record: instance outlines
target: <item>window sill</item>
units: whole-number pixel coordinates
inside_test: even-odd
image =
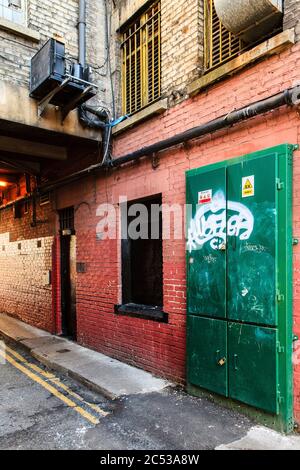
[[[234,73],[253,62],[270,55],[276,54],[286,47],[287,47],[295,43],[295,33],[293,29],[289,29],[275,36],[244,53],[227,63],[210,72],[188,85],[187,91],[190,96],[194,96],[195,95],[208,86]]]
[[[132,317],[143,319],[150,320],[163,323],[168,323],[168,314],[162,311],[161,307],[154,307],[143,305],[136,304],[132,303],[128,303],[130,304],[115,305],[115,314],[123,316],[127,316]]]
[[[35,42],[39,42],[40,40],[40,34],[36,31],[31,29],[2,18],[0,18],[0,29],[10,32],[14,34],[30,40]]]
[[[127,119],[116,126],[115,126],[113,130],[113,134],[116,135],[127,130],[133,126],[140,123],[145,120],[155,115],[164,113],[168,108],[168,99],[162,99],[148,106],[142,110],[136,113]]]

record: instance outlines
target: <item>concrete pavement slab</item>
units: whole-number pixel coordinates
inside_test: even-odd
[[[300,450],[300,436],[293,435],[289,436],[286,436],[267,428],[259,426],[255,426],[248,431],[247,435],[239,440],[233,442],[228,444],[224,444],[217,447],[216,450]]]
[[[149,393],[159,391],[171,385],[170,383],[162,379],[155,377],[151,374],[142,370],[126,364],[97,352],[83,347],[69,340],[55,336],[26,324],[16,319],[0,313],[0,332],[5,337],[16,342],[24,347],[38,360],[51,369],[60,371],[65,373],[88,386],[94,390],[100,392],[112,400],[122,396]]]
[[[51,336],[42,337],[27,339],[22,339],[22,345],[27,348],[31,350],[42,347],[45,348],[50,349],[54,348],[59,349],[60,344],[64,344],[64,339],[58,338],[60,337],[53,336],[49,335]]]
[[[0,330],[2,334],[10,339],[14,340],[19,341],[23,339],[30,339],[42,337],[51,337],[50,333],[48,333],[37,328],[31,326],[20,321],[5,314],[1,313],[0,316]]]

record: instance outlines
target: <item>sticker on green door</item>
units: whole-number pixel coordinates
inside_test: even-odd
[[[244,177],[242,180],[242,197],[244,198],[251,197],[255,195],[255,177],[253,174],[252,176]]]

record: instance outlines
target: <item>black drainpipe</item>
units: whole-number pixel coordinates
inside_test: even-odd
[[[152,156],[157,152],[179,145],[190,140],[198,138],[215,132],[219,130],[227,128],[235,124],[277,109],[285,105],[292,106],[296,106],[300,104],[300,86],[285,90],[270,97],[253,103],[248,106],[241,108],[221,117],[204,124],[188,130],[174,136],[115,159],[105,164],[101,163],[93,165],[83,170],[79,171],[59,180],[52,184],[40,188],[40,192],[46,192],[57,188],[67,183],[73,182],[95,172],[108,168],[114,168],[130,162],[135,161],[143,157]]]
[[[158,152],[178,145],[196,138],[198,138],[217,131],[234,125],[235,124],[276,109],[284,105],[296,105],[300,104],[300,85],[270,97],[254,103],[213,120],[201,125],[169,138],[143,148],[112,160],[106,165],[116,167],[139,159],[143,157],[152,156]]]

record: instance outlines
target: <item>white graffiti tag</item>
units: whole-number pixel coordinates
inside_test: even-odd
[[[253,232],[254,224],[254,218],[250,210],[244,205],[240,203],[231,201],[226,202],[224,194],[221,190],[214,195],[211,203],[200,206],[196,213],[194,219],[191,219],[190,226],[188,230],[188,240],[187,245],[190,252],[202,246],[208,242],[214,250],[218,250],[222,244],[226,242],[227,235],[237,237],[241,240],[248,240]],[[234,214],[227,218],[226,213],[230,214],[232,211]]]

